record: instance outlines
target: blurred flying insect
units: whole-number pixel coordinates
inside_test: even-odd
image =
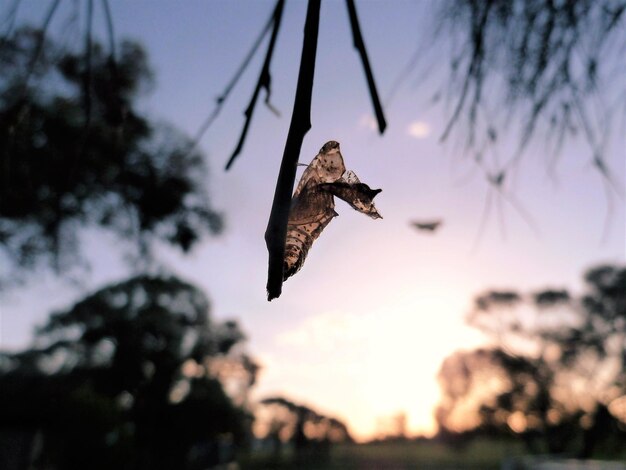
[[[443,221],[439,219],[435,220],[425,221],[412,221],[411,224],[412,226],[421,231],[434,232],[442,225]]]

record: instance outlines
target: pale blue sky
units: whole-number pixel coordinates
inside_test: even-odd
[[[598,262],[625,262],[626,223],[624,201],[617,201],[606,241],[601,241],[607,203],[599,177],[590,164],[590,153],[582,140],[567,142],[557,172],[557,185],[546,175],[543,140],[534,141],[516,175],[515,196],[531,214],[540,232],[537,236],[510,206],[504,204],[505,238],[501,234],[494,206],[477,249],[474,245],[488,188],[478,171],[467,180],[475,165],[452,142],[441,146],[437,140],[445,125],[445,109],[427,104],[437,82],[444,79],[446,50],[425,47],[425,67],[438,66],[426,81],[415,71],[387,108],[388,130],[382,138],[369,127],[372,111],[359,59],[353,48],[344,1],[323,1],[312,111],[313,128],[305,138],[300,162],[308,163],[327,140],[339,140],[347,168],[356,172],[364,183],[383,189],[376,204],[384,219],[373,221],[338,201],[338,216],[315,243],[302,270],[285,283],[282,297],[270,303],[265,300],[266,252],[263,237],[289,122],[298,69],[306,2],[288,0],[272,66],[273,104],[283,113],[279,119],[259,102],[243,153],[228,174],[221,170],[236,143],[264,52],[264,46],[202,142],[211,172],[207,182],[215,207],[225,213],[226,229],[221,236],[206,240],[188,257],[163,247],[158,255],[176,273],[204,288],[211,299],[215,318],[236,317],[250,336],[249,351],[265,365],[256,394],[283,393],[346,419],[358,436],[374,433],[377,417],[406,409],[411,431],[432,430],[431,412],[439,391],[434,377],[442,359],[457,348],[476,345],[481,338],[462,324],[473,295],[484,289],[503,287],[530,289],[552,285],[579,288],[581,271]],[[273,1],[112,1],[111,5],[117,36],[139,39],[146,47],[157,78],[154,92],[143,98],[142,106],[154,116],[169,121],[192,136],[196,131],[268,18]],[[44,321],[51,309],[64,307],[105,282],[117,280],[129,273],[113,237],[91,232],[83,238],[94,269],[78,289],[44,274],[21,290],[10,293],[4,298],[0,320],[0,347],[13,348],[27,345],[34,325]],[[387,96],[395,79],[420,45],[427,45],[433,21],[430,2],[356,1],[363,32],[381,96]],[[607,160],[624,185],[626,178],[623,136],[614,136]],[[410,219],[442,217],[445,223],[434,237],[417,232],[409,226]],[[39,23],[49,2],[23,2],[20,19],[32,18]],[[503,157],[511,153],[512,135],[496,149]],[[67,12],[60,11],[51,30],[59,32]],[[410,135],[409,128],[418,121],[424,131],[422,136]],[[97,10],[96,29],[103,33],[103,17]]]

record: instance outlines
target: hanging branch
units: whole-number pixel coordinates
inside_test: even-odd
[[[114,63],[116,59],[116,54],[115,37],[113,24],[112,17],[108,0],[102,0],[102,3],[105,14],[107,28],[107,32],[109,41],[110,56]]]
[[[43,48],[47,31],[55,12],[61,0],[53,0],[48,10],[40,29],[40,35],[37,39],[35,50],[32,56],[22,83],[21,90],[18,96],[18,104],[17,109],[14,115],[15,124],[13,128],[17,127],[21,123],[25,116],[23,112],[26,108],[26,99],[28,92],[28,87],[30,79],[34,72],[37,63],[43,50]],[[10,140],[13,141],[14,133],[10,132]],[[8,163],[10,158],[7,153],[6,161],[8,166]],[[6,147],[4,152],[8,152],[8,147]]]
[[[266,98],[265,103],[269,105],[269,100],[271,93],[271,84],[270,65],[277,36],[280,26],[284,4],[284,0],[278,0],[274,14],[272,19],[273,23],[273,29],[268,48],[261,72],[258,79],[252,98],[244,114],[246,118],[240,138],[237,145],[225,167],[226,171],[230,168],[234,161],[241,151],[247,134],[254,110],[258,96],[262,87],[266,89]]]
[[[84,119],[83,128],[80,146],[78,151],[70,160],[69,169],[66,175],[66,181],[65,185],[68,187],[75,178],[79,163],[84,160],[89,149],[92,114],[92,59],[93,39],[92,35],[93,13],[93,0],[87,0],[86,24],[84,54],[85,71],[82,76],[82,96],[84,111]]]
[[[34,53],[31,59],[28,70],[23,82],[23,90],[22,94],[25,95],[27,91],[30,78],[34,72],[35,67],[43,48],[46,33],[52,18],[61,0],[54,0],[50,6],[40,30],[41,35],[38,39],[37,45]]]
[[[471,38],[473,47],[473,51],[466,71],[460,95],[453,113],[447,124],[445,129],[439,140],[440,142],[444,142],[459,118],[465,106],[465,102],[473,84],[474,90],[472,101],[470,104],[470,124],[474,124],[476,110],[481,97],[483,78],[483,71],[485,60],[485,52],[484,45],[486,32],[485,29],[491,10],[492,4],[488,2],[484,4],[484,9],[478,17],[472,19],[472,25]]]
[[[93,9],[93,0],[87,0],[87,21],[85,41],[85,72],[83,82],[83,86],[85,114],[85,127],[89,129],[91,118],[91,92],[92,70],[92,63],[91,59],[92,51],[92,31]]]
[[[12,33],[14,28],[18,10],[21,0],[14,0],[13,4],[8,11],[6,16],[5,23],[7,23],[7,26],[3,35],[0,39],[0,46],[3,46],[8,39]]]
[[[220,96],[216,97],[216,106],[212,113],[207,117],[194,137],[189,147],[189,153],[197,146],[201,138],[217,117],[221,111],[223,105],[230,93],[237,83],[261,44],[267,33],[275,22],[275,18],[278,10],[284,2],[284,0],[278,0],[274,9],[269,19],[242,63]]]
[[[319,24],[320,0],[309,0],[304,31],[303,45],[294,106],[277,182],[270,216],[265,234],[266,243],[269,254],[267,292],[269,300],[279,297],[282,291],[283,275],[283,267],[287,226],[296,171],[299,155],[304,137],[311,127],[311,104]]]
[[[116,149],[118,142],[121,137],[121,126],[125,119],[126,111],[124,100],[120,94],[120,86],[119,73],[117,63],[117,56],[114,27],[110,8],[108,0],[101,0],[102,5],[106,21],[107,33],[109,45],[109,56],[107,62],[111,82],[110,83],[112,99],[111,106],[113,110],[110,117],[116,130],[114,146]]]
[[[354,46],[358,51],[362,61],[365,74],[377,121],[380,134],[384,133],[387,124],[385,119],[373,76],[359,24],[356,10],[354,0],[346,0],[353,37]]]

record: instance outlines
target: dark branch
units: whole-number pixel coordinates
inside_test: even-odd
[[[471,41],[473,48],[472,56],[469,64],[467,70],[460,96],[454,111],[446,126],[445,130],[440,138],[441,142],[445,141],[460,115],[464,107],[470,85],[474,85],[475,89],[474,100],[470,108],[471,123],[475,122],[475,113],[477,104],[480,98],[482,83],[482,67],[484,59],[484,49],[485,27],[490,11],[490,5],[488,2],[478,19],[473,19],[471,35]]]
[[[301,60],[293,111],[278,178],[270,216],[265,234],[265,239],[269,254],[267,291],[269,300],[279,297],[282,291],[284,258],[286,233],[292,195],[299,155],[304,137],[311,127],[311,105],[319,22],[320,0],[309,0],[306,19]]]
[[[103,7],[105,14],[107,28],[107,32],[109,43],[110,55],[113,62],[115,62],[116,55],[115,38],[113,23],[109,4],[108,0],[102,0]]]
[[[267,94],[266,103],[268,103],[271,92],[271,84],[270,65],[277,36],[280,26],[284,4],[284,0],[279,0],[273,15],[273,29],[268,48],[261,72],[258,79],[252,98],[244,114],[246,118],[240,138],[237,145],[225,167],[227,171],[231,166],[236,158],[241,152],[252,118],[256,104],[261,88],[265,88]]]
[[[17,13],[19,6],[21,0],[14,0],[13,4],[8,11],[5,21],[7,24],[4,35],[0,39],[0,45],[1,47],[9,37],[13,31],[15,24]]]
[[[47,30],[54,14],[61,0],[54,0],[50,6],[43,23],[41,29],[41,35],[38,41],[35,51],[33,55],[26,75],[24,79],[23,90],[24,95],[27,90],[29,80],[33,73],[37,62],[41,54],[43,47]]]
[[[110,72],[112,89],[116,100],[118,101],[114,116],[114,120],[117,126],[117,131],[115,135],[115,140],[119,139],[121,130],[120,126],[124,120],[125,108],[119,96],[120,81],[119,80],[119,74],[115,41],[115,35],[112,17],[108,0],[102,0],[102,3],[106,21],[107,30],[107,34],[109,42],[109,59],[107,63]]]
[[[468,148],[475,148],[474,134],[478,131],[488,130],[482,124],[488,104],[495,105],[506,118],[501,128],[505,127],[516,111],[521,114],[519,146],[505,166],[512,167],[520,161],[530,140],[543,128],[544,120],[548,123],[547,138],[556,140],[558,153],[565,135],[575,137],[581,127],[594,155],[601,154],[602,134],[608,135],[612,127],[612,113],[607,103],[623,101],[625,94],[619,94],[620,86],[608,86],[620,76],[619,66],[613,71],[614,64],[621,64],[621,50],[625,39],[623,26],[626,3],[622,0],[605,0],[574,2],[507,0],[449,0],[440,3],[446,30],[446,42],[450,36],[462,39],[462,51],[450,63],[451,72],[450,87],[459,91],[441,139],[445,140],[464,117],[467,121],[469,137]],[[550,158],[550,171],[554,171],[556,158]],[[496,100],[497,93],[502,93],[503,107]],[[586,109],[586,104],[592,105],[595,109]]]
[[[91,59],[92,53],[92,36],[93,4],[93,0],[87,0],[87,21],[85,41],[85,69],[83,85],[85,120],[85,125],[88,129],[91,119],[91,90],[92,68],[92,63]]]
[[[383,134],[387,124],[385,119],[373,76],[359,24],[356,10],[354,0],[346,0],[353,37],[354,46],[358,51],[362,61],[365,74],[377,121],[380,134]]]
[[[275,22],[276,13],[278,9],[285,0],[278,0],[274,9],[270,17],[244,60],[222,93],[216,100],[216,107],[203,123],[191,143],[189,153],[195,148],[204,134],[215,120],[221,111],[222,107],[230,93],[240,79],[262,42],[267,33]]]

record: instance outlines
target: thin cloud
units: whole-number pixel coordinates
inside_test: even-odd
[[[417,120],[419,121],[414,121],[410,123],[407,129],[407,134],[412,137],[418,139],[423,139],[428,137],[431,133],[431,129],[430,125],[426,122]]]
[[[355,347],[359,345],[366,345],[368,336],[363,330],[365,323],[364,318],[360,318],[356,315],[335,311],[331,311],[307,318],[301,325],[291,330],[283,332],[276,337],[278,344],[293,347],[326,351],[335,351],[338,345]]]
[[[359,120],[359,127],[364,128],[365,128],[371,131],[375,131],[378,129],[378,125],[376,119],[370,114],[363,114]]]

